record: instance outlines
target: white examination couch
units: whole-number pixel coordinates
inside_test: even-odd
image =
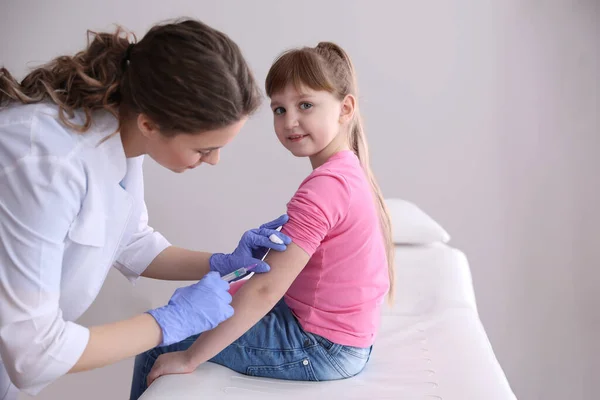
[[[439,225],[412,203],[397,199],[388,199],[394,230],[394,241],[396,245],[397,291],[395,308],[385,308],[380,332],[374,346],[370,361],[362,373],[350,379],[330,382],[300,382],[248,377],[212,363],[204,363],[192,374],[164,376],[155,381],[142,396],[141,400],[206,400],[210,399],[237,400],[262,400],[266,399],[299,400],[369,399],[434,400],[507,400],[516,399],[496,358],[478,315],[468,262],[463,253],[446,245],[450,237]]]

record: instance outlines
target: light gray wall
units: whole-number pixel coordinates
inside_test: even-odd
[[[334,40],[346,48],[355,61],[361,86],[361,102],[372,152],[372,163],[386,197],[401,197],[418,203],[453,235],[453,245],[464,250],[470,259],[481,317],[499,359],[519,399],[590,399],[598,396],[593,382],[600,373],[598,335],[600,329],[599,296],[593,291],[600,283],[597,240],[600,221],[600,161],[596,154],[600,148],[599,97],[600,75],[600,8],[596,0],[412,1],[191,1],[31,1],[3,0],[0,4],[0,62],[21,77],[26,67],[81,48],[86,29],[109,30],[112,23],[122,23],[141,36],[153,22],[182,15],[194,16],[228,33],[244,50],[261,83],[274,57],[282,50],[295,45],[315,45],[318,40]],[[292,158],[276,141],[266,105],[227,149],[218,168],[206,167],[178,176],[146,162],[147,199],[152,224],[177,245],[222,252],[233,248],[241,232],[284,212],[286,202],[310,169],[307,161]],[[177,284],[145,281],[132,288],[117,274],[111,274],[98,300],[83,318],[83,324],[96,324],[124,318],[167,301]],[[125,398],[128,393],[131,359],[110,367],[63,378],[38,398]]]

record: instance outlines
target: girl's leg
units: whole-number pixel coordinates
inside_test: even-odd
[[[280,300],[276,306],[264,317],[241,337],[214,357],[210,361],[227,367],[242,374],[280,379],[311,381],[318,380],[313,364],[313,355],[315,344],[310,335],[304,331],[284,301]]]
[[[310,381],[332,380],[348,378],[361,372],[367,363],[371,352],[371,348],[358,348],[334,343],[325,338],[305,331],[282,299],[263,319],[236,341],[210,360],[246,375],[257,376],[279,379]]]

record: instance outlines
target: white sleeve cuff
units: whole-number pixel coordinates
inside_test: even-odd
[[[168,247],[172,246],[168,240],[158,232],[155,231],[150,234],[146,235],[128,246],[124,249],[115,262],[114,267],[119,270],[133,285],[138,280],[140,276],[157,256]]]
[[[62,376],[67,374],[79,360],[85,349],[89,341],[90,333],[88,328],[82,326],[72,322],[65,322],[64,330],[59,341],[61,345],[57,346],[48,357],[48,366],[39,373],[38,377],[27,377],[22,381],[16,383],[24,393],[35,396],[47,386]]]

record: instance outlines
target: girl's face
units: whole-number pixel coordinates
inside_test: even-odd
[[[353,98],[339,101],[334,95],[326,91],[316,91],[306,87],[297,88],[289,83],[282,91],[275,93],[271,96],[271,108],[274,114],[274,128],[280,142],[293,154],[298,157],[310,157],[313,169],[322,164],[335,152],[348,148],[346,132],[344,128],[353,110]]]

